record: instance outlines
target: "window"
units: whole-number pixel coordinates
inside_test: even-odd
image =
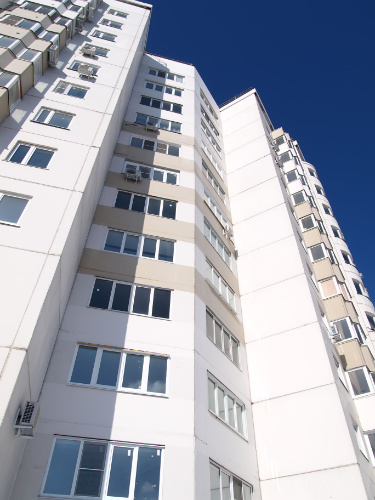
[[[323,189],[320,186],[316,185],[315,186],[317,194],[322,195],[324,195]]]
[[[85,67],[87,67],[87,63],[85,62],[75,60],[69,65],[68,69],[75,71],[78,71],[80,66],[82,65]],[[92,69],[92,74],[93,76],[97,76],[99,68],[98,66],[93,66],[91,63],[90,66]]]
[[[94,45],[90,44],[86,44],[82,47],[81,51],[82,55],[89,55],[90,57],[95,56],[107,57],[107,55],[109,51],[109,49],[104,48]]]
[[[231,307],[234,310],[236,310],[235,297],[234,293],[223,279],[217,272],[210,262],[206,260],[206,277],[213,286],[217,291]]]
[[[215,126],[214,125],[208,114],[205,110],[201,104],[201,112],[204,117],[212,130],[216,137],[219,138],[219,133]]]
[[[332,232],[334,237],[338,238],[342,238],[342,236],[338,228],[337,228],[333,226],[331,226]]]
[[[202,148],[205,153],[212,164],[215,168],[219,174],[222,179],[223,177],[223,172],[221,167],[218,163],[213,155],[205,143],[202,140]]]
[[[316,177],[316,174],[314,170],[310,168],[308,170],[310,175],[314,177]]]
[[[142,96],[140,102],[140,104],[158,109],[162,109],[168,111],[169,111],[180,114],[182,113],[182,105],[161,100],[150,98],[152,97]]]
[[[371,330],[375,330],[375,317],[372,315],[368,313],[366,313],[366,316],[369,323],[370,327]]]
[[[202,169],[205,176],[207,178],[217,194],[218,194],[220,198],[224,203],[226,202],[225,197],[225,193],[223,189],[220,186],[214,175],[213,175],[211,171],[203,160],[202,161]]]
[[[214,462],[210,462],[210,500],[251,500],[252,494],[252,486],[231,473]]]
[[[170,314],[170,307],[171,291],[158,288],[153,288],[129,283],[119,282],[98,278],[96,278],[89,306],[95,308],[125,312],[160,318],[168,319]]]
[[[6,48],[12,51],[15,56],[18,57],[19,53],[23,50],[25,49],[25,45],[19,40],[18,39],[9,37],[4,35],[0,35],[0,47]]]
[[[172,80],[183,84],[184,78],[183,76],[170,73],[163,70],[160,70],[149,68],[148,73],[153,76],[156,76],[162,78]]]
[[[107,13],[111,15],[117,16],[123,18],[127,18],[128,16],[128,14],[124,12],[113,9],[109,9]]]
[[[240,369],[239,350],[239,342],[219,321],[209,310],[206,310],[206,333],[208,338]]]
[[[208,108],[213,117],[217,120],[218,120],[218,117],[216,113],[211,105],[209,101],[202,90],[201,88],[200,90],[200,94],[202,99]]]
[[[210,195],[205,189],[204,191],[204,199],[207,204],[216,217],[219,221],[224,227],[224,228],[228,228],[231,229],[231,227],[229,223],[227,218],[224,216],[222,212],[218,207],[216,203]]]
[[[168,120],[155,117],[139,113],[137,113],[135,123],[137,123],[146,126],[146,129],[152,127],[159,128],[163,130],[168,130],[172,132],[181,133],[181,123],[175,122]]]
[[[358,281],[353,279],[353,283],[357,294],[362,295],[366,295],[365,292],[364,287],[362,283]]]
[[[296,169],[295,169],[286,173],[285,175],[288,183],[290,183],[298,179],[298,173]]]
[[[316,220],[314,216],[313,215],[309,215],[300,219],[301,227],[302,227],[302,231],[306,231],[311,229],[317,226]]]
[[[350,254],[347,253],[343,251],[341,251],[343,258],[344,262],[347,264],[354,265],[351,257]]]
[[[174,156],[179,156],[179,152],[180,146],[176,145],[173,145],[158,141],[154,141],[140,138],[136,137],[131,137],[131,146],[144,149],[151,151],[157,152]]]
[[[152,486],[152,494],[147,495],[149,499],[157,499],[159,495],[160,475],[162,448],[151,446],[138,446],[130,443],[110,442],[102,440],[86,440],[74,438],[62,437],[55,440],[44,484],[42,490],[42,494],[50,496],[58,495],[63,497],[76,498],[89,497],[104,498],[113,497],[125,499],[132,498],[145,498],[143,491],[149,491]]]
[[[41,108],[35,117],[33,121],[60,128],[68,129],[71,121],[74,115],[67,113],[54,110],[47,108]]]
[[[180,97],[182,96],[182,89],[177,88],[163,85],[148,81],[146,81],[145,84],[145,88],[152,90],[158,91],[159,92],[163,92]]]
[[[221,159],[221,149],[211,133],[208,127],[204,121],[202,119],[201,122],[201,127],[203,131],[209,140],[219,156]]]
[[[104,248],[104,250],[136,256],[169,262],[173,262],[174,250],[174,241],[168,240],[136,234],[132,234],[120,231],[109,229]]]
[[[20,197],[16,195],[0,193],[0,222],[3,223],[13,224],[17,224],[29,200],[30,199]]]
[[[48,165],[54,153],[53,150],[43,148],[30,144],[18,143],[9,156],[8,155],[7,161],[13,162],[25,165],[32,166],[40,168],[47,168]]]
[[[102,19],[100,23],[101,24],[105,26],[106,26],[117,29],[122,29],[123,24],[112,20],[106,19]]]
[[[93,386],[99,388],[111,388],[121,391],[149,394],[166,394],[168,358],[164,356],[154,355],[137,351],[125,351],[117,349],[104,348],[87,345],[79,345],[76,354],[74,364],[70,378],[70,382],[74,384],[80,384]]]
[[[318,260],[326,258],[325,246],[323,244],[319,244],[309,248],[309,249],[313,263],[314,262]]]
[[[347,388],[347,384],[346,382],[343,368],[339,360],[337,359],[336,359],[335,355],[332,354],[335,365],[337,369],[338,376],[342,383],[344,384],[345,388]]]
[[[361,327],[358,323],[353,323],[349,317],[346,317],[332,322],[332,331],[335,342],[339,342],[344,341],[350,339],[357,338],[360,344],[364,344],[364,335],[363,331]]]
[[[123,191],[118,191],[114,207],[129,210],[137,212],[160,216],[172,219],[176,219],[176,210],[177,202],[175,201],[145,196]]]
[[[346,372],[349,379],[353,397],[360,396],[365,394],[374,393],[374,375],[368,371],[367,367],[362,367]]]
[[[333,215],[332,212],[331,208],[328,206],[323,204],[323,209],[325,213],[325,214],[333,216],[331,215]]]
[[[136,164],[125,163],[124,168],[124,172],[131,171],[139,174],[143,178],[163,182],[175,185],[178,184],[178,172],[157,167],[152,167]]]
[[[116,35],[104,32],[99,30],[95,30],[92,34],[93,37],[95,37],[108,41],[114,42],[116,38]]]
[[[230,269],[231,265],[231,253],[227,247],[226,247],[221,239],[211,226],[205,218],[204,223],[204,234],[206,238],[214,248]]]
[[[295,206],[305,202],[306,200],[307,202],[307,197],[305,191],[301,191],[291,195],[291,197]]]
[[[213,413],[220,419],[231,427],[236,431],[243,436],[245,436],[245,427],[244,418],[245,408],[244,404],[239,401],[237,397],[232,394],[226,387],[221,384],[210,374],[208,376],[208,390],[209,410]]]
[[[359,449],[364,455],[367,459],[368,457],[366,449],[361,431],[357,423],[352,419],[352,423]]]
[[[65,81],[60,81],[56,87],[55,86],[54,92],[61,94],[70,96],[82,99],[84,98],[88,90],[88,88],[83,87],[71,84]]]
[[[375,433],[370,433],[372,434],[366,434],[364,437],[367,442],[368,446],[368,447],[371,451],[371,457],[373,465],[375,466]]]

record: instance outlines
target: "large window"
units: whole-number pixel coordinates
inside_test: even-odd
[[[93,37],[95,37],[108,41],[114,42],[116,38],[116,35],[108,33],[98,30],[94,30],[94,31],[92,34]]]
[[[232,308],[232,309],[236,310],[235,295],[228,285],[218,273],[216,270],[208,260],[206,260],[206,277],[217,291]]]
[[[123,351],[115,349],[96,347],[89,345],[79,345],[76,354],[75,360],[70,379],[70,383],[88,385],[99,388],[110,388],[121,391],[148,394],[166,394],[168,358],[164,356],[153,355],[146,353]]]
[[[369,313],[366,313],[366,316],[371,330],[375,330],[375,316]]]
[[[210,194],[209,195],[208,191],[204,190],[204,199],[209,207],[221,224],[225,227],[230,227],[230,225],[227,219],[219,208],[217,204]]]
[[[88,90],[88,88],[71,84],[65,81],[60,81],[56,87],[55,86],[54,92],[65,95],[82,99],[84,98]]]
[[[374,393],[374,372],[369,372],[366,366],[359,368],[346,372],[350,382],[350,385],[353,396],[355,397],[367,394]]]
[[[160,474],[162,448],[150,446],[139,446],[129,443],[109,442],[101,440],[86,440],[74,438],[61,437],[55,439],[54,445],[42,491],[43,495],[79,498],[111,498],[149,500],[158,500],[159,496]]]
[[[174,156],[179,156],[179,152],[180,146],[176,145],[173,145],[158,141],[154,141],[140,138],[136,137],[131,137],[131,146],[151,151],[157,152]]]
[[[85,67],[87,66],[87,62],[76,60],[75,60],[69,65],[68,69],[79,72],[80,65],[81,66]],[[92,68],[92,76],[97,76],[98,72],[100,68],[99,66],[95,66],[90,63],[90,68]]]
[[[205,110],[201,104],[201,112],[204,117],[208,123],[213,132],[217,138],[219,137],[219,133],[218,131],[214,125],[208,114]]]
[[[178,184],[178,172],[167,169],[136,164],[132,164],[125,162],[124,169],[124,173],[129,172],[137,174],[143,178],[171,184]]]
[[[156,83],[148,81],[146,81],[145,84],[145,88],[152,90],[154,90],[160,92],[164,92],[168,94],[173,95],[180,97],[182,96],[182,89],[177,88],[163,85]]]
[[[0,193],[0,222],[4,223],[13,224],[17,224],[29,200],[30,199],[23,198],[16,195],[10,194],[6,194]]]
[[[176,219],[176,209],[177,203],[176,201],[154,198],[123,191],[118,191],[115,203],[115,207],[123,209],[130,210],[137,212],[160,216],[172,219]]]
[[[7,72],[0,69],[0,87],[5,87],[8,91],[8,99],[9,109],[11,109],[17,102],[20,97],[20,77],[12,73]]]
[[[96,278],[90,301],[89,306],[95,308],[125,312],[166,319],[170,318],[170,311],[171,291],[165,289],[149,287],[132,283],[119,282],[100,278]]]
[[[168,120],[155,117],[148,115],[137,113],[135,123],[137,123],[146,126],[146,128],[153,128],[153,127],[173,132],[180,133],[181,131],[181,123]]]
[[[200,94],[202,99],[208,108],[210,112],[215,119],[218,120],[218,117],[212,106],[206,96],[202,90],[201,88],[200,90]]]
[[[226,203],[225,197],[225,193],[224,191],[220,186],[214,175],[213,175],[211,171],[203,160],[202,161],[202,170],[205,176],[208,180],[214,189],[215,191],[223,202]]]
[[[173,74],[163,70],[159,70],[151,68],[149,68],[148,73],[153,76],[157,76],[158,77],[175,81],[181,83],[183,83],[184,79],[184,77],[180,75]]]
[[[145,96],[141,96],[140,104],[158,109],[162,109],[168,111],[181,114],[182,112],[182,105],[162,100],[160,100]]]
[[[221,177],[223,178],[223,172],[221,167],[212,153],[205,143],[202,140],[202,148],[205,153],[207,156],[207,157],[215,168]]]
[[[239,368],[240,367],[239,352],[239,341],[231,334],[229,332],[209,310],[206,310],[206,333],[208,338]]]
[[[220,158],[221,156],[221,149],[220,147],[214,138],[208,127],[202,118],[201,123],[201,127],[203,131],[209,140],[219,156]]]
[[[128,17],[128,13],[122,12],[124,11],[120,11],[113,9],[109,9],[107,12],[108,14],[119,17],[123,18],[127,18]]]
[[[354,338],[357,338],[360,343],[364,345],[364,339],[365,337],[362,329],[359,323],[353,323],[349,317],[346,317],[332,322],[332,331],[335,341],[338,342],[343,341]]]
[[[60,128],[68,129],[69,125],[74,115],[67,113],[42,107],[35,117],[33,121]]]
[[[154,237],[128,233],[121,231],[109,229],[104,248],[104,250],[130,255],[164,261],[173,262],[174,250],[174,241]]]
[[[231,267],[231,253],[227,247],[226,247],[221,239],[211,226],[205,218],[204,223],[204,234],[207,240],[209,241],[216,251],[229,267]]]
[[[241,435],[245,436],[245,427],[244,423],[245,411],[245,407],[226,387],[222,385],[209,373],[208,380],[208,388],[209,410]]]
[[[8,161],[25,165],[32,166],[40,168],[47,168],[48,165],[54,153],[54,150],[43,148],[30,144],[18,143],[11,153],[7,159]]]
[[[123,25],[124,24],[108,19],[102,19],[100,22],[101,25],[107,26],[112,28],[121,30]]]
[[[251,500],[252,494],[252,486],[217,464],[210,461],[210,500]]]

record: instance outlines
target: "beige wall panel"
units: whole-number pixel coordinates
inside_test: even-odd
[[[43,52],[43,73],[48,67],[48,48],[51,44],[50,42],[45,40],[37,39],[32,42],[29,47],[30,49],[38,51]]]
[[[195,289],[195,293],[228,329],[232,333],[244,344],[244,338],[242,325],[239,320],[237,315],[232,310],[226,302],[219,296],[215,290],[202,275],[196,272],[195,279],[196,286]],[[236,298],[238,302],[238,296]]]
[[[320,280],[331,277],[334,275],[331,263],[329,259],[327,258],[312,263],[314,272],[316,279],[320,281]]]
[[[312,213],[312,208],[309,202],[307,201],[305,201],[305,202],[298,205],[294,206],[294,210],[298,218],[300,218],[308,215]]]
[[[314,215],[316,219],[321,221],[322,219],[319,212],[317,208],[313,207],[312,208],[312,212]]]
[[[355,310],[351,302],[345,301],[342,295],[338,295],[324,300],[324,303],[329,321],[333,321],[347,316],[350,316],[353,322],[358,322],[358,318],[356,314]]]
[[[3,68],[4,68],[15,59],[15,58],[10,50],[6,49],[7,48],[0,47],[0,67]]]
[[[117,188],[121,190],[133,192],[151,196],[181,201],[188,203],[194,204],[195,200],[195,191],[196,190],[184,187],[161,182],[144,179],[141,180],[141,182],[127,181],[122,174],[109,171],[106,178],[105,185]]]
[[[332,268],[335,275],[341,283],[345,281],[345,279],[338,265],[334,264],[332,264]]]
[[[48,31],[59,34],[59,50],[61,51],[65,46],[66,45],[67,33],[66,27],[58,24],[51,24],[48,29]]]
[[[303,236],[304,240],[307,247],[310,247],[318,244],[322,242],[321,234],[318,228],[314,228],[301,234],[303,234]]]
[[[35,39],[35,37],[31,31],[21,27],[9,25],[4,23],[0,23],[0,34],[12,37],[21,40],[28,48]]]
[[[19,7],[18,7],[12,11],[12,15],[18,16],[22,18],[34,21],[40,23],[46,30],[52,23],[48,15],[44,14],[43,14]]]
[[[156,216],[134,212],[117,208],[98,205],[95,214],[93,222],[94,223],[112,228],[141,234],[145,234],[163,237],[188,242],[194,242],[194,224],[174,220]]]
[[[362,354],[361,347],[357,339],[352,339],[336,345],[345,370],[353,369],[364,365],[365,361]]]
[[[375,364],[374,359],[368,346],[364,345],[360,345],[361,349],[364,360],[370,371],[374,372],[375,370]]]
[[[4,88],[0,88],[0,122],[2,122],[9,114],[8,94],[8,90]]]
[[[336,288],[334,283],[333,279],[329,279],[321,282],[321,286],[325,297],[329,297],[334,295],[337,294]]]
[[[115,149],[114,154],[125,157],[128,161],[132,161],[138,163],[169,168],[180,171],[188,171],[190,172],[195,171],[195,166],[194,161],[161,153],[149,151],[128,145],[117,143]]]
[[[346,307],[349,315],[353,322],[358,323],[359,321],[357,312],[352,302],[350,301],[345,301]]]
[[[327,248],[332,249],[332,246],[327,235],[325,234],[321,234],[321,239],[323,243],[324,243]]]
[[[196,203],[196,207],[200,210],[221,239],[228,248],[234,256],[235,250],[235,246],[232,240],[226,237],[223,232],[223,227],[215,215],[211,210],[204,200],[199,197],[197,197]]]
[[[170,143],[175,143],[183,145],[194,146],[194,138],[183,134],[172,132],[160,129],[156,132],[148,131],[143,125],[137,124],[130,122],[124,121],[122,125],[122,130],[127,131],[131,133],[144,136],[155,140],[155,139],[163,141]],[[150,108],[149,116],[153,116],[152,109],[154,108]],[[177,115],[175,122],[180,122]]]
[[[89,249],[86,248],[83,253],[80,265],[78,272],[122,281],[133,282],[153,286],[171,289],[176,289],[189,292],[194,293],[194,268],[160,261],[151,259],[138,259],[132,256],[97,250]]]
[[[26,61],[18,59],[15,59],[11,62],[10,62],[4,70],[20,75],[21,85],[21,96],[24,96],[27,92],[33,85],[33,66],[31,62]]]

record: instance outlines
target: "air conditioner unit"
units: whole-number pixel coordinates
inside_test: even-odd
[[[150,122],[147,122],[145,128],[146,130],[150,131],[157,132],[158,128],[156,125]]]
[[[88,12],[87,19],[89,22],[93,22],[94,14],[95,9],[93,7],[89,7]]]
[[[223,233],[226,237],[231,238],[233,237],[233,233],[231,228],[229,224],[225,224],[224,228]]]
[[[87,55],[91,57],[94,57],[96,53],[96,48],[89,45],[86,45],[82,47],[81,52],[83,55]]]
[[[343,340],[341,336],[340,332],[338,332],[336,328],[333,326],[331,326],[331,336],[332,340],[334,343],[341,342]]]
[[[56,66],[58,61],[59,49],[57,45],[51,45],[48,49],[48,63],[49,65],[54,67]]]
[[[85,77],[89,78],[93,77],[93,73],[94,69],[92,66],[85,64],[80,64],[78,67],[78,71],[79,77],[85,76]]]
[[[16,417],[14,427],[16,431],[15,434],[18,437],[33,438],[35,429],[39,415],[40,406],[38,402],[28,401],[22,414],[20,407]]]
[[[135,182],[141,182],[141,173],[138,171],[134,169],[126,169],[123,175],[126,181],[131,180]]]

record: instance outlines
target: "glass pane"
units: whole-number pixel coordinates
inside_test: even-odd
[[[139,240],[139,236],[131,235],[127,234],[129,235],[126,235],[125,243],[123,251],[123,253],[131,255],[137,255]]]
[[[213,341],[214,341],[214,326],[213,317],[207,310],[206,312],[206,333],[209,339]]]
[[[346,319],[342,319],[334,323],[334,325],[339,333],[341,337],[341,339],[348,339],[352,338],[352,333],[349,327],[348,323]]]
[[[89,306],[104,309],[108,309],[111,292],[112,290],[113,282],[108,280],[96,279],[95,284],[91,298]]]
[[[146,140],[145,139],[143,147],[146,151],[147,150],[153,151],[154,149],[155,143],[154,141]]]
[[[103,444],[90,443],[86,442],[84,445],[75,491],[75,495],[89,496],[94,497],[99,497],[100,493],[104,464],[106,453],[107,445]]]
[[[67,95],[83,99],[85,96],[88,90],[80,87],[77,87],[73,86],[68,90]]]
[[[151,169],[147,167],[140,166],[139,169],[141,173],[142,178],[150,179],[150,175]]]
[[[50,110],[42,110],[39,114],[36,119],[37,122],[43,123],[45,122],[47,118],[50,113]]]
[[[159,496],[160,468],[161,450],[150,448],[139,448],[136,478],[134,493],[134,500],[158,500]]]
[[[166,384],[167,362],[167,358],[161,357],[151,356],[150,359],[149,371],[148,380],[147,391],[157,393],[165,394],[166,390]]]
[[[229,334],[225,331],[224,332],[224,351],[226,355],[230,358],[231,358],[230,343],[230,338]]]
[[[166,154],[167,152],[167,145],[163,143],[158,142],[157,145],[156,151],[161,153]]]
[[[215,394],[215,384],[212,380],[208,379],[208,389],[209,405],[209,409],[216,414]]]
[[[171,293],[169,290],[155,289],[154,292],[154,297],[152,311],[152,316],[162,318],[169,318],[170,308],[170,299]]]
[[[223,350],[222,339],[222,333],[221,326],[219,323],[215,322],[215,343],[220,350]]]
[[[120,353],[111,351],[103,351],[101,358],[99,371],[97,380],[97,384],[102,385],[115,387],[117,383],[117,378],[120,360]]]
[[[151,103],[151,107],[158,109],[162,108],[161,107],[161,101],[160,101],[153,99]]]
[[[310,248],[313,260],[314,261],[321,259],[322,259],[325,257],[323,249],[321,245],[318,245]]]
[[[126,388],[137,389],[141,389],[142,376],[143,368],[144,357],[139,355],[127,354],[126,357],[125,367],[123,379],[122,386]]]
[[[134,195],[131,210],[134,211],[143,213],[144,211],[146,198],[143,196]]]
[[[147,121],[147,115],[142,114],[138,113],[137,112],[136,123],[144,125],[146,125]]]
[[[159,253],[158,259],[161,260],[169,262],[173,262],[174,248],[174,242],[162,240],[160,240]]]
[[[287,173],[286,175],[288,182],[291,182],[297,179],[297,174],[296,170],[294,170],[292,171]]]
[[[41,168],[46,168],[48,165],[53,155],[53,153],[54,152],[36,148],[35,150],[28,161],[27,160],[27,165],[33,166]]]
[[[305,201],[305,197],[303,192],[299,192],[293,195],[294,200],[294,204],[297,205],[303,203]]]
[[[134,137],[132,137],[131,142],[131,146],[139,148],[142,148],[143,146],[143,139],[138,138]]]
[[[243,496],[244,500],[251,500],[251,490],[250,486],[246,485],[243,484]]]
[[[234,400],[230,397],[228,395],[227,399],[228,407],[228,422],[231,427],[235,428],[235,404]]]
[[[95,361],[97,349],[93,347],[79,346],[76,357],[74,368],[71,377],[71,382],[75,383],[90,384],[91,382],[92,373]]]
[[[129,308],[129,302],[131,290],[131,285],[125,284],[117,283],[115,287],[115,291],[111,308],[113,310],[122,311],[127,312]]]
[[[242,406],[237,403],[236,402],[236,406],[237,424],[237,429],[240,434],[244,435],[243,420],[243,411]]]
[[[27,204],[29,200],[4,195],[0,201],[0,221],[16,224],[21,216],[23,211]]]
[[[314,222],[312,217],[310,216],[306,217],[301,219],[303,228],[307,230],[313,228],[314,226]]]
[[[364,394],[370,392],[370,389],[363,369],[353,371],[349,372],[348,373],[353,390],[353,391],[355,395],[359,395]]]
[[[171,103],[167,102],[163,102],[162,104],[162,108],[163,110],[167,110],[170,111],[171,109]]]
[[[150,98],[143,96],[141,98],[140,104],[148,106],[150,106],[151,102],[151,98]]]
[[[218,274],[214,271],[213,272],[213,285],[219,292],[220,288],[220,279]],[[222,291],[222,295],[226,298],[225,292]],[[223,285],[222,290],[224,286],[225,286],[223,282]]]
[[[168,150],[168,154],[174,156],[178,157],[179,155],[179,147],[171,146],[169,146]]]
[[[222,495],[222,500],[233,500],[231,499],[230,488],[230,476],[227,474],[223,472],[221,473],[222,487],[222,491],[223,497]]]
[[[154,88],[154,84],[149,82],[146,82],[146,88],[151,89],[153,89]]]
[[[169,128],[170,122],[167,120],[162,120],[161,118],[159,127],[164,130],[169,130]]]
[[[177,182],[177,176],[176,174],[168,173],[167,172],[167,177],[166,182],[169,183],[173,184],[174,186]]]
[[[234,500],[243,500],[242,491],[242,481],[234,477],[233,478],[233,488]]]
[[[219,468],[214,466],[215,465],[210,464],[210,500],[221,500],[220,489],[220,473]]]
[[[143,257],[154,258],[155,258],[156,250],[156,246],[157,240],[149,238],[144,238],[144,242],[142,254]]]
[[[231,340],[232,346],[232,358],[234,363],[238,368],[239,366],[239,344],[232,336]]]
[[[22,163],[22,162],[26,155],[29,151],[30,150],[30,146],[23,145],[19,145],[15,151],[11,156],[9,159],[9,161],[18,163]]]
[[[218,402],[218,416],[223,420],[225,420],[225,411],[224,394],[224,390],[219,387],[217,388]]]
[[[178,104],[173,104],[173,112],[181,114],[182,112],[182,106]]]
[[[152,198],[149,199],[148,207],[148,211],[147,209],[148,214],[159,215],[160,213],[160,208],[161,200]],[[154,175],[155,177],[155,173],[154,171]]]
[[[141,314],[148,315],[149,311],[150,295],[151,290],[150,288],[146,288],[140,287],[137,286],[136,288],[133,306],[132,312],[135,313]]]
[[[55,444],[51,461],[49,468],[48,474],[43,492],[46,494],[70,495],[80,446],[80,441],[61,439],[57,439]]]
[[[133,450],[129,448],[114,446],[113,451],[108,488],[107,496],[115,497],[128,498],[129,494],[129,487],[133,455]]]
[[[160,171],[156,170],[154,170],[153,176],[153,180],[159,181],[163,182],[164,173]]]
[[[119,252],[120,252],[123,238],[124,234],[121,232],[110,230],[109,229],[104,249],[108,251]]]
[[[168,218],[175,219],[176,215],[176,202],[172,201],[168,201],[164,200],[163,205],[162,216]]]

